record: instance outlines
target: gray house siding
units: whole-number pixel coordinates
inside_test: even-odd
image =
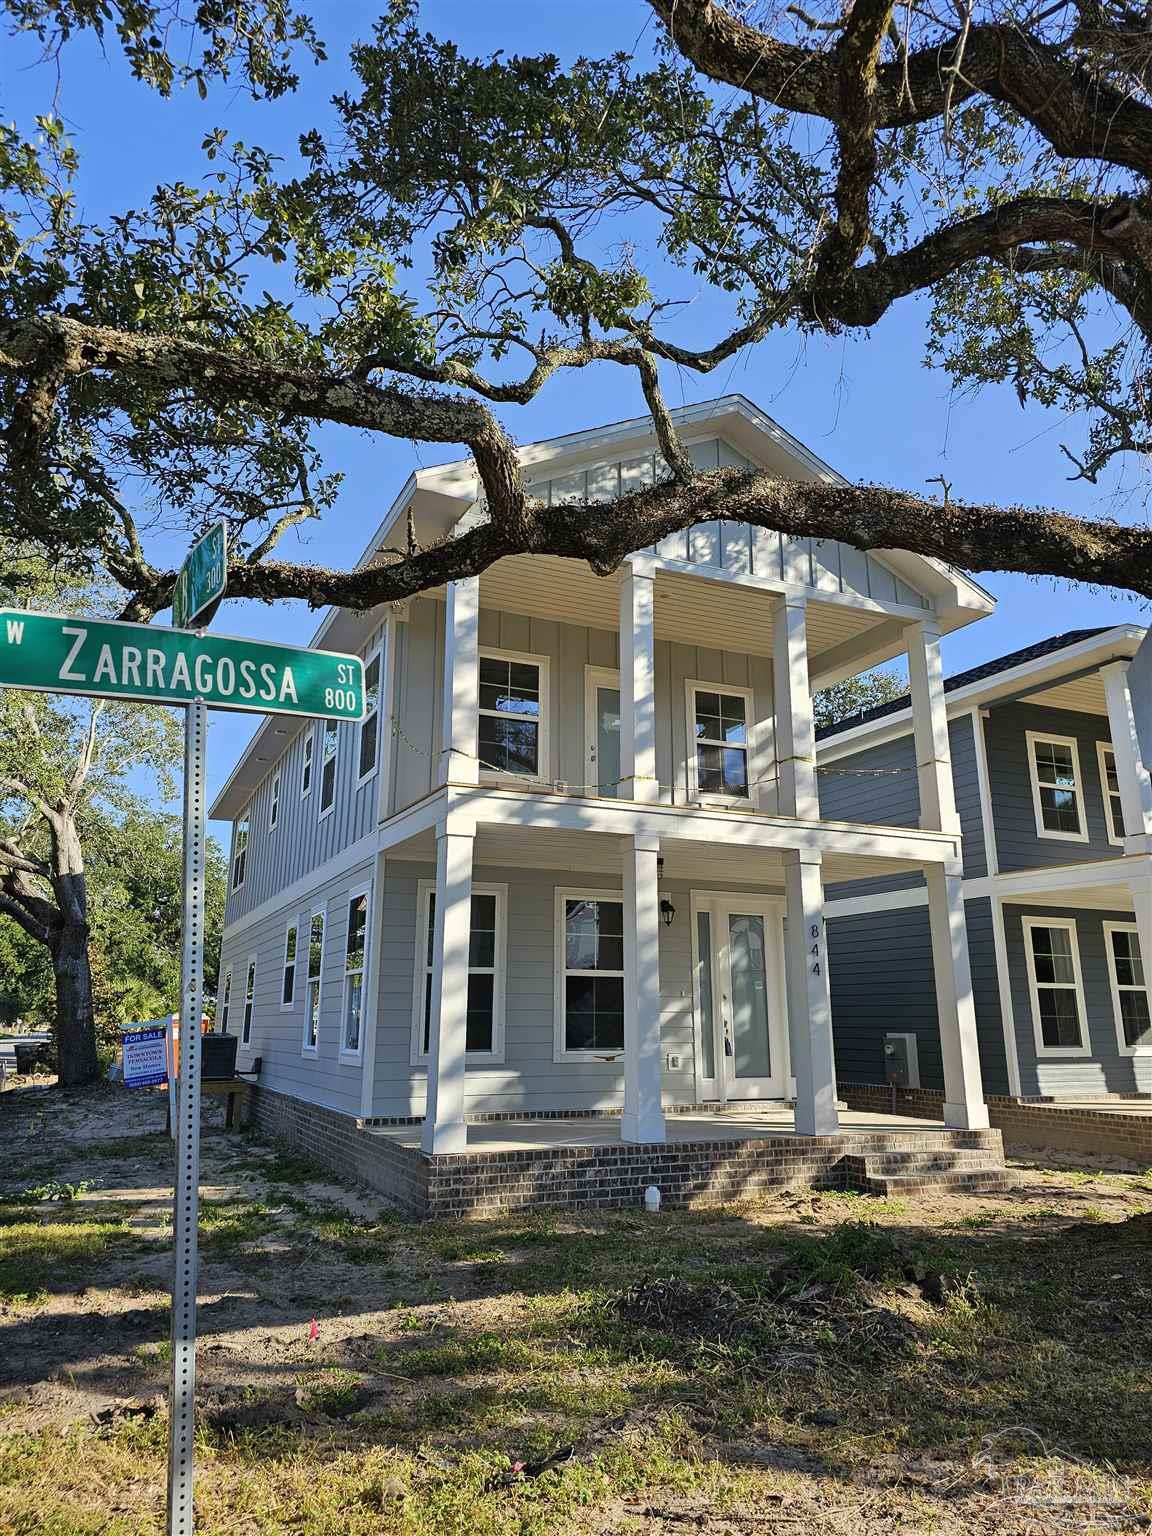
[[[1002,871],[1037,868],[1120,856],[1124,850],[1109,842],[1097,759],[1097,742],[1111,740],[1106,717],[1017,703],[992,708],[985,722],[990,788],[993,804],[998,861]],[[1040,837],[1037,833],[1028,757],[1027,731],[1076,739],[1089,841]]]
[[[884,1082],[883,1036],[890,1031],[916,1034],[921,1086],[942,1090],[944,1083],[927,905],[919,904],[892,910],[831,919],[828,924],[829,969],[837,1074],[841,1082]],[[991,903],[986,899],[966,901],[966,914],[984,1092],[1007,1093],[1008,1081],[992,932]]]
[[[1065,1097],[1152,1091],[1152,1055],[1126,1056],[1119,1049],[1106,956],[1103,924],[1107,921],[1132,922],[1132,912],[1030,906],[1026,903],[1004,905],[1005,929],[1022,1094]],[[1028,980],[1022,920],[1025,916],[1071,918],[1075,920],[1085,999],[1087,1036],[1091,1047],[1091,1056],[1038,1056]]]

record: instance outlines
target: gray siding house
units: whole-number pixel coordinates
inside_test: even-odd
[[[218,1008],[219,1026],[240,1035],[240,1065],[260,1063],[260,1093],[317,1106],[358,1123],[419,1122],[426,1156],[465,1151],[470,1129],[484,1117],[615,1113],[624,1142],[663,1142],[666,1109],[770,1101],[795,1104],[795,1130],[812,1136],[839,1129],[823,914],[824,888],[879,880],[924,889],[923,921],[936,939],[925,982],[939,997],[936,1069],[948,1086],[945,1125],[977,1131],[988,1124],[979,1075],[939,652],[940,634],[986,615],[993,603],[971,579],[937,562],[896,552],[876,554],[712,522],[632,557],[619,577],[601,578],[573,561],[522,555],[440,590],[368,614],[329,611],[312,643],[366,658],[370,714],[362,724],[265,719],[211,809],[234,824]],[[906,653],[913,681],[915,730],[924,747],[916,812],[818,803],[812,691]],[[527,446],[522,461],[537,496],[610,501],[664,473],[647,417]],[[698,465],[760,467],[783,477],[836,480],[836,474],[742,396],[731,396],[673,413]],[[367,562],[412,518],[422,543],[453,535],[484,516],[470,462],[420,470],[401,491],[363,555]]]
[[[1142,957],[1152,954],[1152,793],[1135,726],[1134,660],[1145,637],[1142,627],[1125,626],[1060,634],[945,681],[954,788],[962,835],[965,913],[983,1079],[987,1092],[1022,1098],[1071,1099],[1152,1092],[1152,1035]],[[942,1088],[926,890],[917,876],[830,887],[827,908],[836,1055],[842,1082],[883,1083],[887,1035],[912,1036],[913,1087]],[[906,698],[821,730],[818,749],[821,814],[914,826],[918,818],[917,759]]]

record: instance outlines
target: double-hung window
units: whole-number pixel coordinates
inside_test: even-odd
[[[378,765],[379,741],[379,717],[381,674],[381,651],[377,650],[366,663],[364,677],[365,715],[360,727],[358,757],[358,783],[362,783],[375,773]]]
[[[501,651],[482,651],[479,658],[479,696],[478,753],[480,770],[536,779],[547,776],[548,753],[547,732],[547,667],[545,659]]]
[[[317,1053],[322,991],[322,973],[324,953],[325,914],[322,910],[311,914],[308,932],[308,940],[303,1051],[310,1053]]]
[[[1083,841],[1087,841],[1078,750],[1075,738],[1049,736],[1029,730],[1027,734],[1028,757],[1033,795],[1037,835],[1041,837]]]
[[[750,771],[749,750],[752,697],[750,691],[728,687],[720,689],[707,684],[688,683],[689,786],[692,799],[715,799],[746,802],[750,797]]]
[[[1039,1054],[1086,1054],[1089,1049],[1085,1039],[1086,1013],[1075,920],[1044,917],[1026,917],[1022,920],[1037,1050]]]
[[[308,729],[304,736],[300,788],[300,795],[302,799],[309,795],[312,787],[313,761],[315,738],[315,727]]]
[[[1120,1048],[1125,1055],[1152,1051],[1152,1019],[1136,924],[1105,922],[1103,926],[1115,1018]]]
[[[282,980],[281,1008],[292,1008],[295,1002],[298,935],[298,922],[294,920],[288,924],[286,931]]]
[[[251,1039],[254,1009],[254,997],[257,961],[257,956],[250,956],[247,963],[243,1014],[241,1043],[246,1046],[250,1043]]]
[[[323,817],[331,811],[335,801],[338,737],[337,722],[329,720],[322,723],[320,771],[319,817]]]
[[[341,1052],[346,1055],[359,1055],[361,1048],[364,984],[367,967],[369,896],[367,889],[351,893],[348,901],[343,990]]]
[[[275,830],[278,824],[281,781],[281,776],[278,770],[272,777],[270,792],[269,815],[269,831]]]
[[[1110,743],[1097,742],[1097,752],[1107,829],[1110,842],[1122,846],[1124,841],[1124,828],[1123,809],[1114,749]]]
[[[469,1057],[497,1061],[503,1060],[503,1000],[504,992],[506,887],[494,885],[474,884],[472,888],[466,1014],[466,1051]],[[413,1063],[425,1062],[429,1050],[434,978],[434,941],[436,901],[433,881],[420,882],[418,904],[418,954],[424,962],[417,967],[414,1015]]]
[[[569,1055],[615,1055],[624,1048],[624,1024],[623,899],[610,893],[557,891],[557,1060]]]
[[[218,1023],[220,1032],[225,1034],[229,1033],[229,1023],[232,975],[232,971],[230,967],[225,973],[221,992]]]
[[[250,809],[246,809],[236,822],[234,832],[231,890],[236,891],[242,886],[245,879],[250,826]]]

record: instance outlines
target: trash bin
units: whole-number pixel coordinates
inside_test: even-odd
[[[202,1079],[227,1079],[235,1077],[238,1037],[227,1033],[208,1033],[203,1035],[201,1040],[202,1056]]]

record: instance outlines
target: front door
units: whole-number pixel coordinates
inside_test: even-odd
[[[697,1042],[701,1098],[708,1100],[784,1098],[788,1077],[781,904],[762,899],[719,896],[697,896],[694,900]]]
[[[586,699],[585,703],[587,780],[585,792],[603,797],[618,797],[621,773],[620,698],[619,677],[617,671],[589,666],[586,670]]]

